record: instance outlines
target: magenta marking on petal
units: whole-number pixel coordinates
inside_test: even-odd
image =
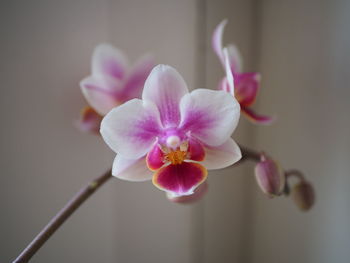
[[[109,60],[104,61],[102,65],[103,71],[108,75],[112,76],[116,78],[121,79],[123,78],[125,73],[123,68],[117,63],[112,59],[107,59]]]
[[[197,140],[193,138],[192,137],[189,141],[188,150],[189,154],[189,158],[190,160],[199,161],[203,161],[205,157],[205,152],[204,148],[201,143]]]
[[[201,109],[191,109],[187,111],[185,120],[182,124],[181,129],[185,130],[186,131],[196,132],[196,134],[205,135],[207,129],[213,126],[217,120],[214,115],[208,114]]]
[[[259,77],[260,73],[238,73],[240,74],[235,74],[235,94],[237,98],[241,105],[246,106],[253,104],[256,98],[259,88],[259,84],[260,79]]]
[[[192,194],[195,188],[200,184],[205,181],[207,175],[207,171],[204,167],[196,163],[184,162],[177,165],[169,165],[160,169],[153,177],[153,182],[157,187],[161,189],[171,193],[176,196]]]
[[[272,123],[275,119],[275,117],[266,116],[264,115],[260,115],[256,113],[251,109],[247,107],[242,107],[241,109],[244,114],[252,121],[259,124],[268,125]]]
[[[158,143],[156,143],[151,150],[147,155],[146,160],[148,168],[154,171],[154,170],[158,170],[160,168],[164,165],[164,160],[163,162],[164,157],[164,153],[162,151],[159,147]]]
[[[145,116],[142,120],[138,119],[134,124],[134,130],[130,132],[130,136],[137,138],[141,141],[146,141],[153,137],[154,137],[161,133],[157,119],[156,119],[152,116]]]

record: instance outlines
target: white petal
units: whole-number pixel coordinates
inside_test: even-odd
[[[145,83],[145,86],[143,91],[142,98],[154,102],[157,106],[159,110],[162,123],[164,127],[171,126],[175,126],[179,124],[180,118],[179,104],[181,99],[184,95],[188,93],[188,89],[186,83],[178,72],[173,68],[169,66],[165,65],[157,65],[151,72]]]
[[[140,159],[128,159],[124,158],[120,155],[117,155],[114,160],[112,170],[112,175],[118,178],[129,181],[146,181],[152,179],[153,173],[153,172],[148,169],[146,164],[145,157],[141,157]]]
[[[230,94],[224,91],[216,91],[204,89],[198,89],[184,96],[180,103],[181,119],[180,129],[181,129],[185,132],[189,132],[196,137],[202,142],[207,145],[214,146],[219,146],[229,139],[232,133],[237,126],[240,114],[240,106],[236,99]]]
[[[223,66],[225,66],[224,56],[223,51],[223,47],[222,43],[223,33],[225,27],[227,23],[227,21],[225,18],[215,29],[212,38],[212,46],[215,52],[219,58]]]
[[[137,99],[133,99],[114,109],[107,114],[102,121],[100,131],[104,140],[112,150],[126,158],[135,159],[139,158],[145,155],[150,149],[161,131],[160,124],[159,113],[157,107],[151,102],[144,101]]]
[[[81,89],[84,96],[92,108],[93,107],[102,116],[106,114],[113,108],[119,105],[121,103],[117,99],[117,95],[121,85],[117,79],[113,79],[107,76],[91,76],[84,79],[80,82]]]
[[[215,147],[205,147],[205,160],[200,163],[209,170],[219,169],[227,167],[235,163],[241,159],[241,151],[239,147],[234,141],[231,137],[225,143],[219,146]]]
[[[92,59],[92,75],[108,75],[118,79],[123,79],[125,76],[127,68],[127,61],[126,57],[123,52],[109,44],[100,44],[95,48]]]

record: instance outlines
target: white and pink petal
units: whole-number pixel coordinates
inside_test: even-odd
[[[85,98],[91,107],[93,107],[100,115],[104,115],[108,113],[111,109],[119,105],[121,103],[118,99],[118,92],[121,88],[121,83],[117,80],[111,78],[107,76],[89,76],[81,81],[80,84],[81,90]]]
[[[127,59],[123,52],[109,44],[100,44],[95,48],[92,59],[92,73],[94,76],[99,75],[107,75],[121,80],[125,77],[128,65]]]
[[[233,96],[223,91],[216,91],[204,89],[198,89],[186,95],[182,99],[180,104],[181,120],[180,129],[184,132],[189,132],[195,137],[207,145],[212,146],[219,146],[228,140],[238,123],[240,115],[240,105]]]
[[[154,102],[157,106],[159,110],[160,114],[161,121],[164,127],[173,127],[177,126],[180,120],[180,115],[179,104],[181,99],[184,95],[188,93],[188,89],[186,84],[184,80],[180,74],[173,68],[169,66],[165,65],[157,65],[151,72],[145,83],[145,84],[142,96],[143,100],[148,100]]]
[[[137,99],[133,99],[115,108],[106,115],[102,121],[100,131],[103,138],[112,150],[126,158],[135,159],[142,157],[150,150],[161,130],[161,124],[158,109],[154,103]]]

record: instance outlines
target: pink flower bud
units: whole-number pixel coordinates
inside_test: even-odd
[[[263,154],[261,157],[261,161],[256,165],[255,170],[255,176],[258,184],[262,191],[270,197],[281,195],[285,185],[285,177],[283,172],[280,168],[278,164],[273,160],[268,158]]]
[[[302,211],[306,211],[308,210],[314,205],[315,201],[315,194],[314,190],[312,186],[309,182],[305,181],[301,181],[293,187],[291,194],[293,199],[296,204]]]

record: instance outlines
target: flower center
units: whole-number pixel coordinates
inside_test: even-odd
[[[168,137],[166,141],[167,146],[171,148],[176,149],[180,144],[180,139],[179,137],[175,135],[172,135]]]
[[[171,164],[175,165],[180,164],[185,160],[187,155],[187,151],[176,150],[174,151],[170,151],[169,153],[165,154],[165,160],[170,162]]]

